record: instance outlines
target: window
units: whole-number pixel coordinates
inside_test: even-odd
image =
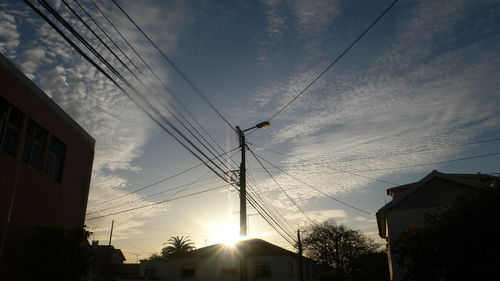
[[[15,157],[20,132],[22,120],[22,114],[19,110],[9,103],[4,99],[0,97],[0,146],[1,151]]]
[[[27,126],[25,142],[23,150],[23,154],[22,161],[26,164],[40,171],[42,170],[44,152],[48,134],[47,131],[30,119]]]
[[[47,160],[45,168],[45,173],[50,177],[57,181],[61,179],[62,170],[64,162],[64,158],[66,150],[66,145],[55,137],[51,135],[50,142],[47,156]]]
[[[255,267],[255,277],[271,277],[271,268],[270,264],[257,264]]]
[[[195,268],[190,266],[191,267],[183,267],[181,270],[181,278],[185,279],[190,278],[194,278],[195,276]]]
[[[294,266],[292,262],[289,262],[288,265],[288,277],[289,279],[293,279],[294,277]]]

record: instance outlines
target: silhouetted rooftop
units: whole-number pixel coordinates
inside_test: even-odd
[[[250,256],[297,256],[297,254],[291,251],[287,250],[275,245],[261,239],[250,239],[244,240],[238,242],[233,246],[226,245],[222,243],[212,245],[194,250],[186,253],[178,254],[174,255],[174,257],[206,257],[211,256],[222,253],[227,254],[237,254],[238,250],[243,247],[247,247],[247,254]]]

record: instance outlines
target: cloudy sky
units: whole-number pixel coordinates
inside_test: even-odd
[[[401,0],[336,64],[301,96],[272,119],[270,128],[252,131],[247,137],[250,148],[274,177],[270,177],[251,153],[247,153],[248,183],[260,199],[280,213],[287,228],[294,230],[309,223],[308,218],[317,221],[332,219],[376,237],[377,227],[373,214],[389,200],[385,193],[386,188],[419,180],[434,169],[449,173],[499,173],[500,63],[500,21],[499,0]],[[157,112],[172,122],[200,148],[205,149],[177,121],[185,117],[219,153],[238,147],[237,135],[197,92],[205,96],[230,124],[244,129],[271,118],[328,66],[392,1],[292,0],[232,1],[117,1],[191,82],[187,82],[138,31],[111,1],[95,0],[100,12],[90,0],[47,1],[57,11],[116,68],[144,100],[130,91],[132,98],[151,113]],[[174,177],[169,178],[201,163],[80,55],[22,1],[2,0],[0,4],[0,52],[15,64],[96,139],[96,149],[86,225],[94,232],[94,239],[107,240],[111,221],[115,219],[114,244],[125,251],[128,262],[147,257],[172,235],[189,235],[198,247],[218,242],[229,233],[238,233],[238,193],[205,167],[199,166]],[[291,246],[249,208],[249,235],[257,236],[287,248]],[[239,154],[235,151],[226,154],[232,158],[217,163],[225,171],[238,169]],[[74,10],[117,56],[113,55],[78,19],[66,5]],[[213,188],[207,192],[156,205],[151,204]],[[142,57],[137,56],[103,15],[107,17]],[[360,211],[327,197],[322,192],[364,211]],[[165,179],[160,183],[131,194],[129,193]],[[91,58],[96,59],[82,44],[77,43]],[[48,15],[48,11],[36,2],[35,6]],[[78,4],[99,24],[100,30]]]

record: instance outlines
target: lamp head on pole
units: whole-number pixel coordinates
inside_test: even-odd
[[[255,127],[258,128],[266,128],[270,127],[270,123],[269,121],[265,121],[263,122],[262,122],[256,125]]]
[[[240,129],[239,126],[236,126],[236,131],[237,129],[238,134],[241,134],[240,135],[245,132],[256,128],[266,128],[270,127],[270,122],[268,121],[263,121],[265,122],[261,122],[254,126],[250,128],[243,130]]]

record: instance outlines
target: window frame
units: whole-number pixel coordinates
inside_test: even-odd
[[[50,133],[46,129],[40,125],[35,121],[33,119],[29,118],[25,131],[24,142],[21,161],[26,165],[40,172],[44,171],[47,149],[47,145]],[[34,153],[36,148],[40,149],[39,154],[40,160],[39,158],[38,163],[33,163],[34,159]],[[33,127],[33,132],[30,136],[30,125],[34,126]],[[29,154],[26,154],[28,146],[29,146]],[[38,135],[42,133],[41,140],[37,139],[41,135]]]
[[[14,158],[17,156],[19,145],[20,139],[23,129],[23,123],[25,114],[14,105],[2,97],[0,97],[0,106],[5,106],[6,110],[5,115],[2,119],[0,116],[0,152],[1,152]],[[4,149],[6,137],[8,130],[14,131],[15,135],[15,139],[13,142],[12,152],[8,151]],[[12,115],[17,115],[17,120],[12,120]]]
[[[67,145],[54,135],[50,135],[48,144],[46,156],[44,162],[43,173],[52,179],[58,182],[62,181],[62,176],[64,172],[64,168],[65,160],[67,152]],[[49,164],[51,163],[58,163],[59,167],[56,175],[52,175],[53,171],[48,169],[54,169],[54,165]],[[60,145],[59,149],[63,150],[59,156],[57,152],[52,150],[57,150],[57,148],[53,149],[53,145]],[[55,160],[51,161],[52,156]]]

